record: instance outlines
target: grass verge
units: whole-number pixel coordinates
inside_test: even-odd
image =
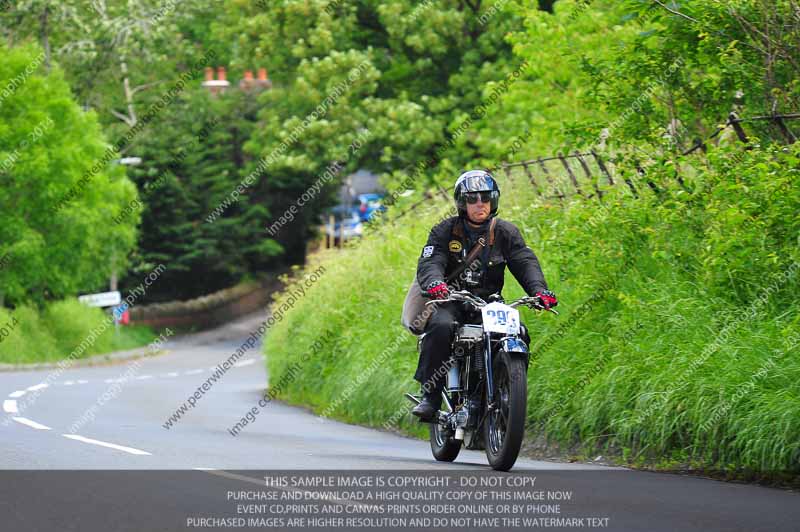
[[[711,154],[709,168],[686,182],[691,192],[667,182],[669,169],[648,174],[662,184],[661,192],[635,199],[622,188],[609,191],[601,204],[574,199],[557,204],[540,203],[524,180],[502,183],[501,217],[516,223],[541,260],[549,285],[559,294],[561,317],[522,312],[534,340],[529,374],[528,435],[587,453],[615,454],[626,463],[672,469],[677,466],[768,476],[800,474],[800,320],[798,316],[800,205],[797,152],[753,152],[731,161],[726,153]],[[399,324],[400,309],[428,230],[449,207],[441,200],[426,211],[418,210],[391,228],[368,235],[346,251],[322,253],[313,258],[326,266],[327,274],[270,333],[264,343],[273,383],[288,373],[278,396],[310,407],[323,416],[424,436],[424,430],[410,418],[402,393],[419,389],[412,377],[416,363],[415,340]],[[503,294],[510,299],[523,295],[510,274]],[[306,362],[297,364],[301,354],[312,351]],[[333,337],[321,346],[318,339]]]
[[[0,307],[0,363],[30,363],[62,360],[70,357],[78,359],[93,355],[131,349],[149,344],[157,337],[150,328],[139,326],[121,326],[117,332],[107,313],[97,308],[91,308],[77,301],[66,300],[52,303],[41,310],[31,306],[22,306],[10,311]]]

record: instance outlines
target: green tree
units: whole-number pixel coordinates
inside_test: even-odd
[[[35,38],[45,50],[45,64],[49,64],[51,56],[60,63],[79,102],[96,110],[110,137],[115,138],[136,125],[140,116],[158,88],[166,86],[176,70],[185,70],[185,65],[201,56],[205,42],[198,38],[206,33],[196,28],[211,16],[205,3],[198,0],[167,2],[159,0],[98,0],[91,2],[76,0],[18,0],[11,3],[7,12],[0,14],[3,31],[9,40],[17,42]],[[186,40],[185,35],[200,42]]]
[[[256,191],[276,201],[270,209],[275,216],[316,182],[332,163],[339,162],[345,167],[340,176],[360,167],[382,174],[390,191],[410,186],[402,182],[420,161],[433,161],[412,186],[424,186],[433,182],[433,171],[440,161],[450,159],[456,168],[479,156],[482,148],[474,143],[476,130],[454,132],[482,101],[483,86],[490,80],[501,80],[513,67],[511,49],[503,37],[518,18],[490,12],[492,6],[461,0],[435,0],[431,2],[394,1],[312,2],[230,3],[214,27],[215,39],[235,41],[233,64],[238,67],[254,63],[269,65],[277,87],[262,97],[261,123],[247,147],[251,160],[244,174],[262,168]],[[324,192],[278,235],[290,262],[302,262],[318,213],[327,203]],[[449,140],[458,135],[458,144]],[[354,142],[362,147],[351,150]]]
[[[72,98],[70,90],[59,67],[52,63],[49,75],[42,72],[43,52],[36,46],[7,47],[0,42],[0,171],[0,255],[10,257],[6,266],[0,270],[0,287],[7,303],[14,304],[30,299],[37,301],[74,294],[80,289],[100,284],[110,274],[114,257],[124,266],[124,257],[135,244],[135,216],[118,225],[109,223],[136,195],[136,190],[120,167],[102,163],[108,148],[94,113],[82,111]]]
[[[221,204],[239,184],[243,145],[255,123],[255,95],[234,90],[214,98],[202,87],[189,88],[156,118],[151,126],[152,133],[142,139],[137,152],[142,157],[142,164],[131,168],[130,172],[139,189],[141,201],[131,206],[129,212],[142,212],[141,236],[138,249],[133,255],[131,272],[122,282],[123,286],[136,286],[144,274],[160,263],[169,264],[162,281],[147,294],[150,301],[193,298],[232,285],[249,275],[260,273],[275,266],[273,257],[281,252],[281,247],[264,232],[269,216],[263,199],[244,199],[227,208],[224,214],[211,223],[204,221],[205,216]]]

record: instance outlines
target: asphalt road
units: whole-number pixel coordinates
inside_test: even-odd
[[[239,346],[263,318],[252,316],[213,331],[169,340],[164,355],[111,366],[67,369],[53,378],[53,370],[0,372],[4,417],[0,425],[0,530],[188,530],[184,518],[202,512],[225,511],[227,490],[263,487],[264,470],[317,470],[487,472],[489,468],[482,452],[463,451],[453,465],[434,462],[427,442],[323,419],[307,411],[275,401],[260,409],[258,415],[234,437],[229,431],[262,397],[267,377],[260,346],[255,346],[196,400],[196,405],[168,428],[163,425]],[[680,476],[630,471],[586,464],[567,464],[520,459],[511,474],[531,477],[576,492],[573,509],[587,515],[609,516],[608,530],[771,530],[800,530],[800,497],[794,492]]]

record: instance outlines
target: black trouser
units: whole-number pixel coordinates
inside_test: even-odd
[[[423,392],[435,393],[438,398],[445,384],[451,345],[454,333],[459,324],[481,322],[480,313],[469,316],[462,306],[454,303],[437,304],[438,310],[430,316],[425,328],[418,365],[414,378],[423,385]],[[526,344],[530,345],[530,339],[526,327],[521,324],[521,338]]]
[[[460,305],[453,303],[437,304],[437,311],[431,315],[425,327],[418,366],[414,378],[423,385],[423,392],[433,393],[439,395],[445,384],[452,340],[456,327],[466,321],[467,314]]]

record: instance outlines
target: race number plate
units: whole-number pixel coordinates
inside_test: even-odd
[[[494,302],[482,307],[483,326],[485,331],[509,334],[519,334],[520,326],[519,312],[514,308],[498,302]]]

